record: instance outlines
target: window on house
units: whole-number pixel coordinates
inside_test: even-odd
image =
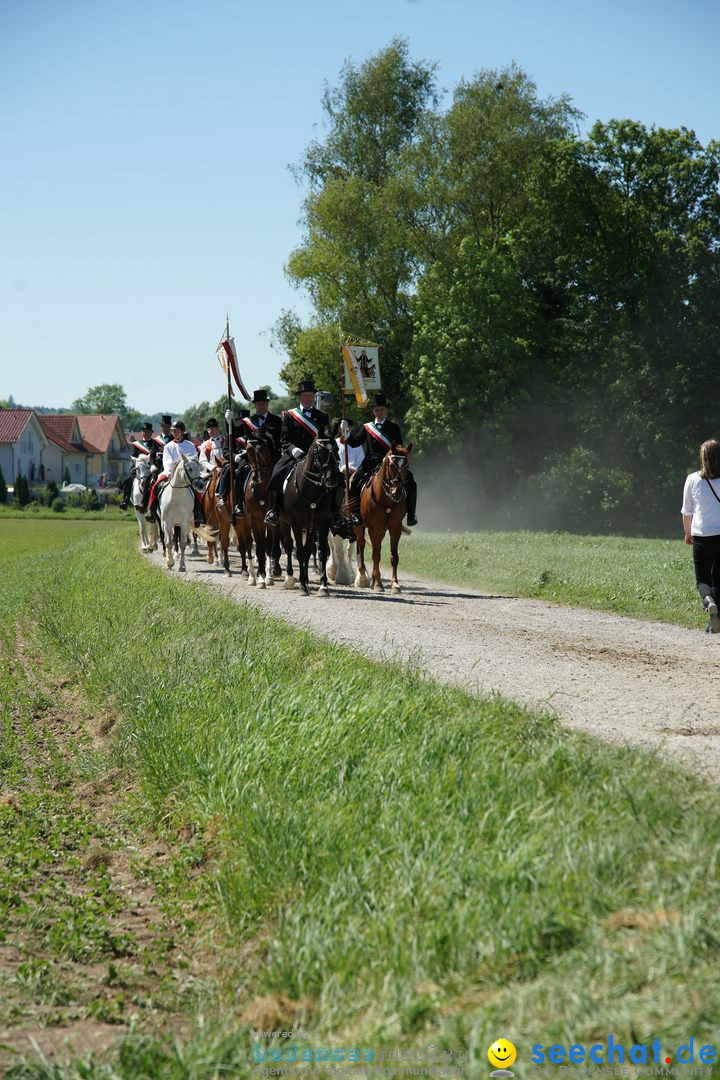
[[[74,465],[74,469],[75,473],[79,473],[80,471],[80,467],[79,463],[75,463]]]

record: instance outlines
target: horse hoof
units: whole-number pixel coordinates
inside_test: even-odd
[[[263,578],[259,578],[257,583],[257,587],[260,589],[265,589],[266,587],[266,583],[264,579]]]
[[[321,586],[318,590],[317,595],[322,598],[329,598],[330,594],[327,587]]]
[[[369,588],[370,583],[366,575],[358,573],[358,574],[355,580],[355,586],[361,588]]]
[[[372,586],[372,592],[384,592],[383,584],[379,582],[375,582]]]
[[[253,587],[257,585],[257,581],[255,577],[253,576],[249,576],[247,581],[247,585],[251,587]]]
[[[284,588],[289,589],[294,589],[296,584],[295,580],[293,576],[286,576],[284,583]]]
[[[401,587],[396,583],[392,583],[391,588],[391,592],[396,593],[401,593]]]
[[[181,573],[186,573],[186,565],[182,565],[178,567],[178,572]]]
[[[272,576],[273,575],[267,575],[266,579],[265,580],[265,586],[270,587],[274,585],[274,580]]]

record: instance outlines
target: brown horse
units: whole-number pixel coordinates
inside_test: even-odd
[[[254,541],[258,572],[256,578],[251,561],[248,584],[263,588],[274,583],[272,573],[267,573],[267,555],[272,556],[276,530],[265,525],[264,518],[267,511],[268,495],[268,486],[273,470],[272,452],[270,444],[264,432],[259,430],[248,437],[246,444],[247,458],[251,472],[242,494],[245,516],[238,524],[238,530],[242,524],[244,534],[248,542]]]
[[[221,457],[218,461],[218,467],[214,470],[209,483],[203,492],[202,499],[202,508],[207,524],[216,529],[222,553],[223,570],[226,575],[230,575],[229,556],[229,549],[231,520],[229,511],[224,507],[220,509],[217,505],[216,487],[219,481],[224,461]],[[217,557],[216,543],[208,543],[208,552],[207,559],[208,563],[213,564]]]
[[[406,511],[406,476],[408,468],[408,458],[412,448],[412,442],[406,447],[392,445],[379,467],[363,490],[360,499],[360,526],[354,530],[357,538],[359,567],[354,585],[369,588],[364,557],[366,528],[372,545],[373,562],[372,585],[373,591],[384,591],[380,571],[381,546],[386,532],[390,532],[391,550],[391,590],[395,593],[400,591],[397,576],[399,539],[404,530],[403,521]]]

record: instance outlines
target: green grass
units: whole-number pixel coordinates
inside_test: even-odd
[[[720,1044],[720,990],[716,976],[720,952],[720,795],[665,761],[639,751],[617,749],[560,730],[553,720],[496,699],[480,700],[390,665],[378,665],[143,564],[122,534],[94,534],[83,543],[36,561],[34,582],[15,568],[0,602],[5,612],[33,609],[42,648],[80,678],[90,700],[111,704],[123,717],[114,745],[118,764],[141,783],[144,815],[169,835],[190,834],[186,876],[199,871],[203,895],[218,919],[218,948],[230,959],[236,1006],[224,1033],[211,1026],[179,1048],[133,1035],[104,1072],[99,1064],[17,1072],[16,1077],[204,1077],[247,1074],[247,1032],[237,1028],[237,1017],[248,1002],[268,993],[313,1003],[308,1044],[435,1046],[470,1052],[476,1075],[486,1074],[485,1048],[501,1031],[519,1047],[518,1076],[525,1076],[532,1042],[579,1043],[660,1039],[672,1052],[691,1034],[702,1043]],[[169,892],[185,888],[180,869],[164,881]]]
[[[400,572],[414,573],[441,581],[514,595],[540,598],[571,606],[578,606],[703,629],[706,621],[695,588],[691,549],[681,540],[580,536],[563,533],[515,533],[415,534],[400,544]]]
[[[50,507],[40,505],[36,503],[29,504],[25,507],[21,507],[13,503],[0,504],[0,522],[11,519],[24,519],[28,521],[42,520],[46,519],[89,520],[97,522],[108,522],[131,521],[135,526],[135,517],[133,511],[122,511],[117,505],[106,505],[97,510],[88,510],[81,508],[65,506],[62,512],[53,511]]]

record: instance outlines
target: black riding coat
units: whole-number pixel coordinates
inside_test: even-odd
[[[365,446],[365,457],[360,467],[363,473],[373,471],[379,466],[389,449],[368,432],[363,424],[348,436],[347,441],[348,446],[354,447]],[[379,427],[383,435],[391,442],[403,446],[401,430],[399,426],[387,418]]]
[[[271,491],[279,488],[295,462],[295,458],[292,453],[293,449],[298,448],[306,455],[315,437],[293,414],[290,410],[283,415],[281,431],[281,441],[282,455],[275,464],[270,484]],[[328,416],[322,411],[312,408],[306,418],[316,427],[320,436],[325,436],[329,430],[330,424]]]
[[[255,414],[249,418],[253,424],[258,427],[264,432],[270,443],[272,451],[272,461],[274,465],[280,457],[281,451],[281,435],[283,422],[281,417],[275,414],[269,412],[265,414],[264,423],[260,423],[262,418]]]

